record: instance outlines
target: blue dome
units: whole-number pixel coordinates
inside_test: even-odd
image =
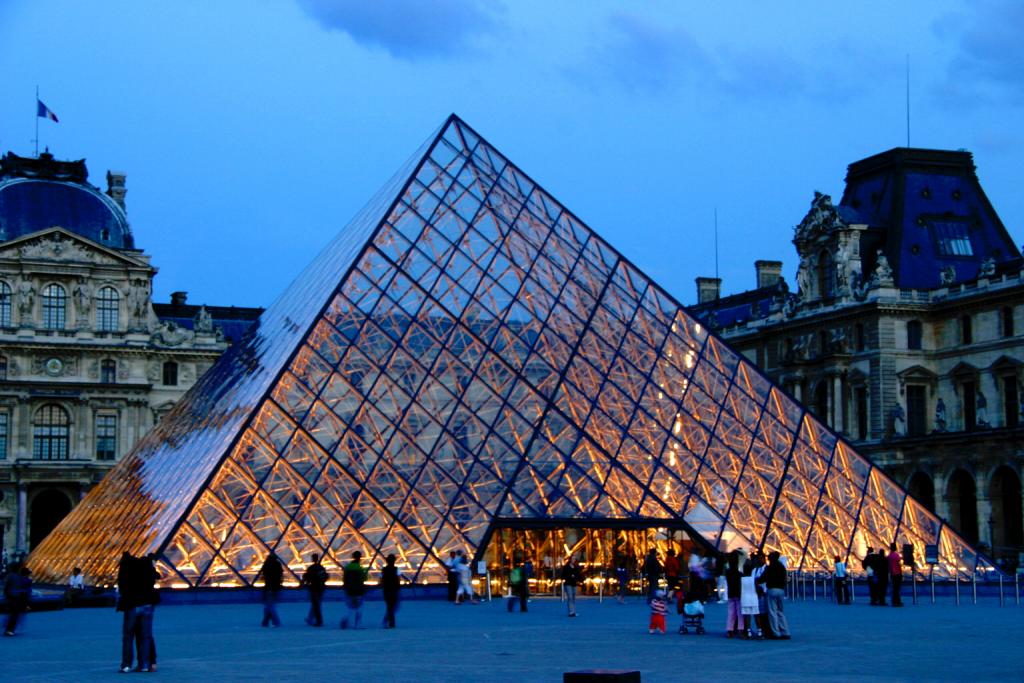
[[[0,179],[0,241],[8,241],[41,230],[57,226],[113,249],[134,249],[134,241],[124,212],[116,202],[89,185],[62,181],[25,178]]]

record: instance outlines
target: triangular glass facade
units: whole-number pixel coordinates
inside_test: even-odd
[[[691,317],[679,304],[454,115],[430,141],[264,314],[252,334],[228,352],[162,423],[140,443],[31,555],[30,566],[43,580],[60,581],[77,565],[98,582],[113,582],[120,552],[157,553],[164,586],[252,585],[265,554],[275,550],[295,578],[313,551],[323,554],[328,565],[340,566],[356,548],[372,561],[394,551],[405,573],[422,582],[443,580],[442,558],[455,548],[479,551],[494,525],[512,520],[635,521],[638,525],[679,522],[719,548],[760,547],[782,551],[793,568],[830,568],[833,556],[862,556],[867,547],[910,542],[922,558],[925,544],[939,544],[941,576],[983,568],[974,550],[898,486]]]

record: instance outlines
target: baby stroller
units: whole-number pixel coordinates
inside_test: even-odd
[[[685,592],[680,589],[676,592],[677,604],[677,612],[682,615],[682,622],[678,632],[682,635],[689,634],[691,627],[698,636],[706,633],[703,625],[704,613],[704,603],[706,599],[706,592],[703,588],[705,583],[698,578],[691,582],[691,588]]]

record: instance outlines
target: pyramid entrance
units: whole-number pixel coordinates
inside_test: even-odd
[[[316,552],[333,573],[358,549],[376,568],[393,552],[403,573],[419,583],[445,582],[444,559],[455,549],[476,557],[491,551],[488,535],[497,522],[586,530],[584,548],[593,555],[601,537],[592,522],[618,519],[622,529],[687,528],[719,551],[740,547],[780,551],[792,569],[829,570],[835,555],[857,564],[867,548],[909,543],[921,559],[927,544],[939,546],[938,577],[992,571],[991,563],[891,479],[691,316],[682,305],[454,114],[170,412],[33,552],[28,563],[38,579],[61,584],[77,565],[93,584],[114,583],[120,553],[157,554],[161,585],[179,587],[253,587],[266,554],[277,553],[292,584]]]

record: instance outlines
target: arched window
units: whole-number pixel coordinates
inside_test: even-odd
[[[934,486],[932,479],[928,474],[919,471],[914,474],[909,483],[907,492],[930,511],[934,512],[935,507]]]
[[[116,382],[116,361],[109,359],[101,360],[100,369],[100,383],[111,384]]]
[[[1010,467],[1003,465],[997,469],[993,475],[990,488],[990,497],[992,508],[993,530],[994,537],[992,541],[993,549],[1001,549],[1004,553],[1012,549],[1016,552],[1015,547],[1024,544],[1024,529],[1022,529],[1022,512],[1021,483],[1019,477]]]
[[[105,286],[100,289],[97,295],[97,327],[99,331],[106,332],[117,332],[119,325],[119,294],[113,287]]]
[[[820,251],[818,262],[818,293],[820,298],[827,298],[832,296],[833,292],[833,280],[834,272],[833,263],[831,255],[827,250]]]
[[[62,286],[55,284],[50,284],[44,289],[42,297],[43,325],[44,329],[57,330],[65,329],[66,315],[66,292]]]
[[[163,364],[163,384],[166,386],[177,386],[178,382],[178,364],[172,361],[168,361]]]
[[[960,531],[964,539],[971,543],[978,543],[978,522],[976,488],[974,478],[967,472],[963,470],[957,470],[950,478],[946,496],[949,509],[951,524]]]
[[[0,282],[0,327],[8,328],[12,326],[11,319],[11,313],[12,291],[9,285],[5,282]]]
[[[907,348],[910,350],[922,350],[922,323],[918,320],[912,320],[907,322]]]
[[[48,404],[41,407],[36,411],[33,423],[33,458],[39,460],[68,460],[69,434],[69,421],[67,413],[61,406],[54,404]]]

